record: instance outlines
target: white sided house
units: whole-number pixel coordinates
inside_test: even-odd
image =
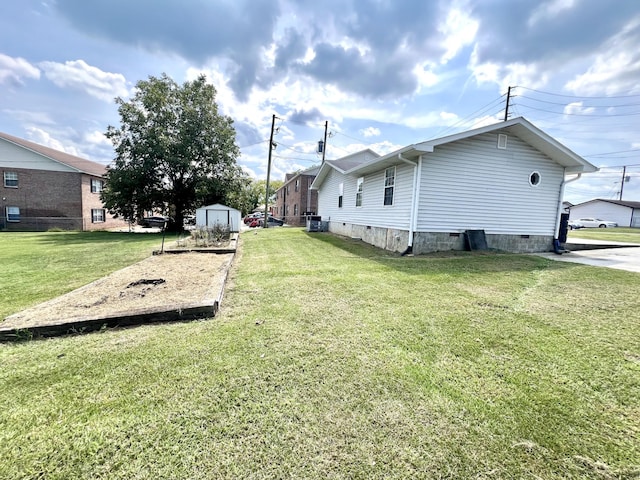
[[[550,251],[557,245],[565,184],[578,178],[584,172],[595,172],[597,168],[543,132],[520,116],[508,121],[437,139],[411,145],[382,157],[368,150],[339,159],[324,162],[312,186],[318,190],[318,213],[329,226],[329,231],[341,235],[360,238],[366,242],[391,251],[418,254],[437,251],[466,249],[464,232],[483,229],[488,248],[512,252]]]
[[[225,227],[228,226],[231,232],[235,233],[239,231],[241,220],[241,212],[237,209],[220,204],[206,206],[196,209],[196,227],[213,227],[217,225]]]
[[[594,199],[589,201],[571,206],[570,211],[570,220],[576,220],[583,218],[599,218],[608,221],[614,221],[621,227],[635,227],[640,228],[640,202],[634,201],[611,200],[601,199]]]

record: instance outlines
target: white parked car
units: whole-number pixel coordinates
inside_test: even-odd
[[[586,228],[601,228],[616,227],[619,225],[615,222],[609,221],[596,218],[581,218],[576,221]]]

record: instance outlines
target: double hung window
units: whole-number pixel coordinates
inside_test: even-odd
[[[17,172],[4,171],[4,186],[6,187],[17,188],[18,186],[18,176]]]
[[[384,195],[384,206],[393,205],[394,191],[395,181],[396,167],[394,166],[386,169],[385,172]]]

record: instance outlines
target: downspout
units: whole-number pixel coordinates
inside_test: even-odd
[[[554,253],[561,254],[566,251],[560,247],[560,243],[558,239],[559,235],[560,223],[564,193],[566,184],[567,184],[580,179],[583,173],[578,173],[576,177],[568,180],[565,179],[565,173],[563,173],[563,180],[560,186],[558,206],[557,212],[556,223],[554,234],[554,239],[553,243]]]
[[[420,172],[420,168],[422,160],[422,156],[419,157],[419,161],[416,163],[404,157],[399,152],[398,159],[414,167],[413,177],[412,200],[409,222],[408,243],[407,249],[400,254],[403,256],[412,253],[413,245],[413,240],[416,224],[417,213],[418,209],[417,205],[419,198],[418,193],[418,189]]]

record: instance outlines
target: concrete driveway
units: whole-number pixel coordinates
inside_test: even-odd
[[[640,245],[619,243],[613,248],[603,242],[580,240],[582,242],[592,243],[594,248],[582,250],[572,250],[572,244],[567,242],[566,247],[571,252],[560,255],[550,252],[541,253],[537,255],[557,261],[577,263],[595,266],[611,268],[636,272],[640,272]],[[600,243],[606,248],[597,248]]]

